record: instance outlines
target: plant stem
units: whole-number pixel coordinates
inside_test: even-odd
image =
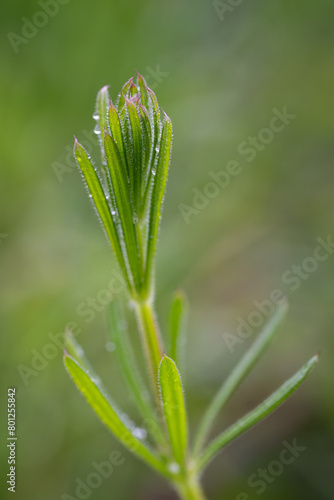
[[[179,495],[182,500],[206,500],[205,496],[200,484],[199,480],[197,476],[187,477],[184,481],[176,483],[176,489]]]
[[[153,306],[151,302],[143,302],[135,301],[135,308],[138,322],[141,333],[144,350],[148,365],[148,368],[151,380],[153,391],[160,406],[160,400],[158,386],[158,372],[160,363],[163,353],[160,331],[155,316]]]

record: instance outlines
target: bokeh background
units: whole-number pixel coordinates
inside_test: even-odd
[[[121,447],[95,417],[64,371],[60,347],[50,353],[51,358],[23,380],[17,368],[29,369],[50,341],[48,335],[62,333],[67,322],[76,322],[80,331],[79,339],[120,406],[131,415],[136,415],[119,375],[113,354],[106,349],[107,333],[104,309],[97,312],[88,324],[77,308],[91,298],[95,299],[111,278],[115,264],[71,158],[73,135],[88,141],[94,155],[98,151],[92,140],[94,100],[99,88],[109,83],[113,98],[136,69],[146,76],[174,123],[174,146],[159,247],[157,271],[157,308],[164,329],[172,291],[181,286],[189,296],[190,308],[184,373],[190,427],[193,432],[210,398],[253,339],[255,334],[229,352],[223,334],[236,332],[239,317],[246,319],[255,308],[253,302],[266,300],[273,289],[281,288],[290,300],[290,313],[273,345],[226,408],[216,432],[257,404],[318,350],[322,350],[321,363],[297,395],[272,416],[224,450],[204,475],[204,484],[209,500],[242,500],[242,493],[271,500],[330,500],[334,498],[334,402],[333,398],[334,254],[301,280],[296,291],[282,281],[283,274],[313,255],[318,239],[334,236],[333,170],[334,6],[332,1],[310,2],[299,0],[221,2],[201,1],[62,1],[44,23],[39,1],[1,2],[1,81],[0,191],[1,383],[1,498],[6,498],[6,398],[8,385],[17,387],[18,443],[17,500],[35,500],[76,498],[77,479],[84,481],[94,469],[92,463],[104,461],[113,450],[120,450],[126,461],[85,498],[97,500],[167,500],[176,498],[166,484]],[[223,171],[230,160],[237,160],[243,171],[185,223],[179,204],[193,205],[194,189],[202,192],[211,179],[209,173]],[[247,482],[250,476],[277,459],[285,441],[295,440],[306,450],[259,494]],[[284,110],[296,116],[249,161],[237,148],[270,124],[274,109]],[[28,21],[46,24],[36,30]]]

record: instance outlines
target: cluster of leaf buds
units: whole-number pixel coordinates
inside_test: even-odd
[[[155,93],[148,88],[142,76],[138,74],[136,85],[132,78],[124,85],[115,106],[110,99],[107,85],[98,92],[94,117],[96,121],[95,131],[99,136],[102,164],[100,169],[96,168],[85,149],[75,140],[74,153],[91,198],[124,276],[130,296],[137,300],[150,300],[153,290],[154,264],[158,234],[171,154],[172,134],[172,124],[168,116],[160,109]]]

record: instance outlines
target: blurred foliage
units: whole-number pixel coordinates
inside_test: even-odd
[[[284,440],[295,440],[307,449],[266,488],[265,499],[328,500],[333,499],[334,435],[333,375],[334,255],[330,256],[293,291],[282,282],[282,274],[313,254],[317,238],[333,235],[334,220],[333,125],[332,98],[334,82],[333,51],[333,2],[247,1],[227,11],[222,22],[211,1],[119,2],[70,0],[15,53],[7,33],[21,34],[25,18],[32,20],[41,7],[37,1],[21,1],[1,3],[1,112],[0,235],[0,242],[1,310],[1,433],[6,434],[5,406],[8,385],[17,387],[18,445],[17,499],[60,499],[65,492],[75,497],[76,479],[85,480],[94,469],[91,463],[104,461],[113,450],[120,450],[126,461],[89,496],[95,500],[174,499],[166,484],[122,449],[101,425],[67,378],[59,351],[25,386],[17,368],[20,364],[31,368],[32,357],[50,342],[48,334],[63,332],[66,322],[76,322],[81,330],[79,339],[121,407],[133,415],[133,407],[122,384],[112,354],[106,350],[106,326],[104,310],[94,313],[93,322],[79,314],[89,297],[95,298],[111,279],[115,263],[89,203],[78,172],[69,163],[74,133],[82,142],[94,126],[92,105],[98,89],[108,83],[114,98],[123,82],[137,69],[149,78],[174,125],[174,147],[158,253],[157,280],[157,303],[161,318],[166,319],[171,293],[180,285],[189,294],[191,307],[184,381],[188,389],[188,408],[193,430],[213,393],[252,339],[248,339],[231,354],[223,340],[223,332],[236,332],[238,315],[245,319],[254,309],[253,301],[266,299],[274,288],[281,288],[291,301],[290,313],[278,339],[226,409],[220,428],[255,405],[314,353],[322,349],[321,363],[309,381],[284,408],[222,453],[203,479],[210,499],[235,500],[241,491],[256,499],[255,490],[247,485],[248,477],[278,457]],[[186,225],[178,205],[191,205],[196,187],[200,192],[211,179],[209,172],[223,170],[231,159],[239,161],[243,171]],[[239,145],[268,125],[275,109],[285,108],[297,117],[249,162],[238,151]],[[7,449],[1,440],[2,478],[7,471]],[[68,167],[61,183],[56,176],[55,162]],[[151,76],[158,70],[163,76]]]

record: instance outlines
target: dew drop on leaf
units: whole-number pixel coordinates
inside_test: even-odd
[[[142,440],[146,438],[147,434],[146,430],[138,427],[135,427],[132,432],[133,436],[137,438],[138,439]]]
[[[179,473],[180,469],[179,465],[177,463],[173,462],[168,465],[168,469],[172,474],[176,474]]]
[[[110,352],[114,352],[116,348],[115,344],[112,342],[107,342],[105,346],[107,351]]]

